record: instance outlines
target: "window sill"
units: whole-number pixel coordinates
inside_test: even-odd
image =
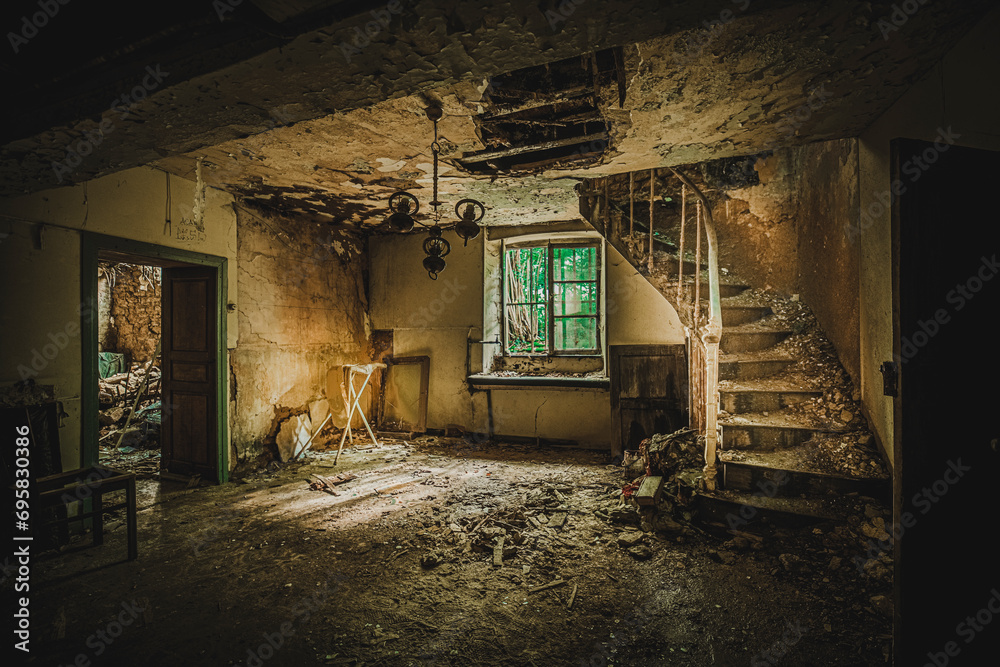
[[[472,374],[467,378],[470,388],[477,389],[490,389],[508,387],[541,388],[580,388],[596,390],[609,390],[611,381],[606,377],[577,377],[520,375],[520,376],[481,374]]]

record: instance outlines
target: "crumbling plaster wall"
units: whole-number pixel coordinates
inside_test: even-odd
[[[80,332],[96,314],[97,305],[81,302],[81,233],[85,231],[228,258],[228,300],[236,303],[236,220],[230,195],[211,189],[207,191],[203,235],[179,239],[179,220],[191,218],[195,183],[172,176],[172,228],[164,228],[165,174],[151,168],[139,167],[77,185],[0,200],[0,282],[5,288],[0,304],[0,327],[5,345],[0,346],[0,384],[5,385],[29,378],[42,385],[54,385],[55,395],[67,413],[60,434],[63,467],[68,470],[82,466],[81,433],[82,350]],[[234,316],[226,322],[230,348],[234,345],[238,330]],[[43,353],[54,338],[61,343],[50,356]]]
[[[860,288],[861,388],[863,405],[878,438],[890,460],[894,460],[896,444],[894,433],[893,399],[882,395],[881,362],[893,360],[893,275],[896,269],[893,263],[891,211],[884,205],[892,185],[890,140],[901,137],[935,141],[941,129],[951,128],[956,145],[1000,151],[1000,134],[997,129],[996,110],[1000,104],[1000,93],[995,86],[982,84],[1000,78],[1000,42],[995,38],[1000,32],[1000,10],[994,10],[949,52],[939,64],[905,94],[860,136],[859,159],[860,205],[852,225],[855,231],[850,233],[860,253]]]
[[[368,309],[365,287],[366,252],[363,240],[354,235],[330,231],[328,224],[290,220],[238,207],[238,279],[241,296],[239,308],[240,334],[236,349],[231,352],[231,409],[235,455],[239,462],[248,462],[277,453],[271,450],[280,424],[291,415],[306,413],[311,402],[326,397],[330,402],[335,427],[342,428],[347,421],[339,386],[341,365],[367,363],[370,359]],[[336,379],[327,387],[330,374]]]
[[[720,263],[753,286],[789,294],[798,294],[812,310],[836,349],[841,362],[857,385],[860,381],[858,271],[858,248],[848,240],[844,227],[857,209],[859,199],[857,182],[858,164],[857,139],[843,139],[775,150],[771,156],[758,160],[755,167],[760,180],[759,185],[729,191],[730,201],[713,209],[720,245]]]
[[[114,351],[126,354],[129,362],[143,362],[152,359],[161,333],[161,274],[158,268],[119,264],[114,267],[115,275],[114,284],[111,288],[111,327],[115,341]]]

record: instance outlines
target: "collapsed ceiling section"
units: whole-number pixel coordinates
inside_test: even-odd
[[[606,85],[615,85],[622,105],[625,95],[625,74],[621,48],[615,48],[534,67],[526,68],[492,78],[484,98],[484,111],[474,117],[479,135],[487,149],[466,154],[457,161],[472,174],[510,174],[540,171],[568,166],[586,167],[597,162],[608,147],[608,124],[600,110],[598,90]]]
[[[382,225],[391,193],[405,189],[425,201],[430,197],[432,128],[424,109],[441,105],[441,195],[448,201],[471,197],[486,204],[489,224],[530,224],[580,218],[575,185],[583,179],[757,153],[779,147],[857,136],[933,65],[992,7],[991,0],[942,0],[926,4],[890,33],[880,28],[892,11],[892,3],[848,0],[792,0],[770,3],[699,0],[527,4],[509,1],[488,7],[460,1],[402,3],[400,12],[370,26],[371,12],[346,17],[343,3],[301,2],[298,10],[330,4],[342,12],[336,19],[311,14],[311,28],[279,47],[211,72],[182,77],[167,56],[158,70],[155,55],[134,58],[135,72],[160,71],[164,79],[128,103],[126,113],[107,108],[108,91],[134,90],[135,77],[127,73],[86,99],[66,93],[80,121],[50,124],[46,131],[10,137],[0,149],[0,195],[10,196],[70,184],[146,164],[194,181],[199,159],[205,183],[279,214],[372,231]],[[370,27],[376,34],[354,46],[351,36]],[[268,2],[267,8],[293,7],[290,3]],[[36,117],[55,118],[44,108]],[[223,26],[239,13],[223,16]]]

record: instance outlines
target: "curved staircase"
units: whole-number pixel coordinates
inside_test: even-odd
[[[783,295],[749,287],[722,267],[720,278],[722,329],[719,364],[719,409],[718,490],[699,494],[702,518],[730,529],[756,523],[791,525],[817,520],[846,520],[873,498],[886,502],[891,492],[891,483],[857,403],[858,394],[809,308],[794,295]],[[675,224],[656,232],[651,263],[648,228],[635,221],[636,233],[627,234],[626,205],[604,199],[599,189],[584,190],[580,210],[631,265],[673,305],[688,304],[677,312],[688,327],[694,318],[695,275],[700,275],[699,309],[708,313],[706,264],[696,262],[690,243],[681,258]],[[682,280],[679,300],[678,273]]]

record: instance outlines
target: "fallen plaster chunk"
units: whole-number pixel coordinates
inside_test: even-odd
[[[279,457],[282,462],[290,461],[296,452],[304,447],[311,435],[311,421],[308,415],[295,415],[282,423],[276,439]]]

